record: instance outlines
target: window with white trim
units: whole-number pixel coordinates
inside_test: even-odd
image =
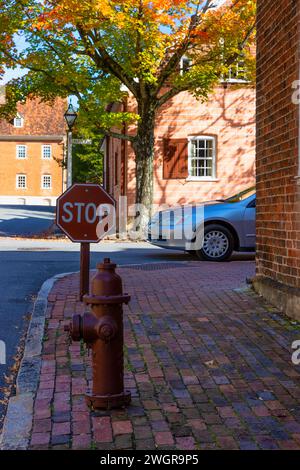
[[[180,60],[180,75],[184,75],[185,73],[189,72],[192,65],[192,61],[189,57],[185,56],[182,56]]]
[[[52,153],[52,149],[51,145],[42,145],[42,158],[45,159],[51,159]]]
[[[18,128],[22,128],[24,124],[24,120],[23,117],[19,116],[16,116],[14,119],[14,127]]]
[[[19,189],[26,189],[27,187],[27,176],[24,174],[17,174],[16,177],[16,188]]]
[[[188,162],[188,168],[189,178],[196,179],[212,179],[216,178],[216,139],[211,136],[200,136],[189,137]]]
[[[50,175],[43,175],[42,178],[42,189],[51,189],[52,187],[52,176]]]
[[[239,58],[241,59],[239,60],[232,65],[229,68],[227,77],[225,77],[224,81],[231,83],[245,83],[249,82],[249,80],[247,76],[247,72],[245,62],[243,58]]]
[[[227,73],[221,77],[221,82],[228,83],[248,83],[249,79],[246,65],[245,60],[245,54],[241,53],[237,59],[234,62],[228,69]],[[222,37],[219,42],[220,42],[221,47],[225,47],[225,41]],[[222,53],[222,60],[224,59],[224,55]]]
[[[16,155],[17,159],[23,159],[27,158],[27,146],[25,145],[17,145],[16,148]]]

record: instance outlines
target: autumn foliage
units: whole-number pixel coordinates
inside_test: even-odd
[[[13,108],[13,103],[22,96],[37,95],[47,100],[58,96],[76,95],[80,106],[80,119],[96,131],[131,141],[136,155],[137,173],[137,201],[151,198],[152,165],[154,148],[154,124],[158,109],[178,93],[187,90],[204,100],[217,83],[237,61],[242,60],[247,68],[249,81],[253,78],[255,70],[255,58],[253,52],[255,33],[255,0],[200,0],[196,1],[164,0],[0,0],[0,66],[20,66],[28,71],[24,76],[10,83],[8,89],[10,96],[8,107]],[[116,101],[122,101],[127,92],[136,100],[136,114],[107,113],[107,104]],[[111,127],[133,119],[137,124],[137,135],[127,135],[122,132],[112,134]],[[190,60],[190,66],[183,71],[181,67],[181,60],[184,56]]]

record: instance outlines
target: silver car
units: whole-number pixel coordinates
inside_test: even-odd
[[[148,241],[154,245],[166,248],[182,250],[194,253],[201,259],[212,261],[223,261],[229,259],[233,251],[248,252],[255,252],[256,224],[256,197],[255,188],[251,188],[227,199],[207,202],[193,206],[185,206],[158,212],[151,219],[148,229]],[[198,233],[202,233],[200,244],[195,242]]]

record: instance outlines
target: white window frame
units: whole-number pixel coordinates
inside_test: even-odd
[[[180,74],[181,76],[188,72],[192,65],[192,60],[188,57],[184,55],[184,56],[181,57],[180,62]],[[189,63],[189,68],[188,70],[184,70],[184,61],[188,61]]]
[[[43,160],[50,160],[52,156],[52,145],[50,144],[43,144],[42,147],[41,152],[41,156]],[[49,157],[45,157],[44,154],[44,150],[45,148],[49,148],[50,149],[50,153]]]
[[[26,159],[27,157],[27,145],[23,144],[20,144],[16,146],[16,158],[22,160]],[[19,154],[19,150],[20,148],[24,148],[25,150],[25,155],[24,157],[20,157]]]
[[[41,189],[46,190],[51,190],[52,188],[52,175],[48,174],[43,174],[41,178]],[[44,179],[45,177],[50,178],[50,186],[45,187],[44,184]]]
[[[24,125],[24,118],[21,116],[16,116],[14,119],[14,127],[17,128],[22,128]],[[17,124],[18,120],[20,123],[21,124]]]
[[[247,70],[245,64],[245,62],[243,67],[242,69],[240,65],[243,61],[242,57],[241,56],[238,60],[229,67],[228,74],[224,75],[222,75],[221,79],[221,83],[244,83],[246,84],[251,82],[247,78],[239,78],[239,75],[240,71],[243,72],[244,77],[247,75]],[[224,46],[225,42],[224,38],[219,39],[220,46]],[[233,71],[234,67],[235,69],[235,78],[232,77]],[[222,61],[224,60],[224,56],[222,52]]]
[[[189,136],[188,139],[188,176],[187,181],[218,181],[217,177],[216,164],[217,157],[216,146],[216,137],[207,135],[197,135],[193,136]],[[208,176],[194,176],[190,173],[192,173],[192,164],[193,140],[202,140],[211,141],[213,144],[212,151],[213,149],[212,162],[212,175]]]
[[[16,189],[20,189],[23,190],[27,189],[27,176],[28,175],[20,173],[22,174],[16,174]],[[23,187],[24,186],[19,186],[19,177],[24,177],[25,181],[25,186]]]
[[[222,81],[228,83],[249,83],[250,81],[245,78],[239,78],[239,74],[241,73],[245,76],[247,73],[244,66],[242,69],[241,65],[241,61],[238,61],[230,66],[228,73],[228,74],[225,79],[224,76],[222,80]],[[235,72],[235,78],[231,77]]]

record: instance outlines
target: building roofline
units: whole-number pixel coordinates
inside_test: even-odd
[[[0,141],[14,141],[12,142],[19,141],[26,141],[30,142],[49,141],[49,142],[53,141],[58,142],[63,141],[65,136],[63,135],[1,135],[0,133]]]

